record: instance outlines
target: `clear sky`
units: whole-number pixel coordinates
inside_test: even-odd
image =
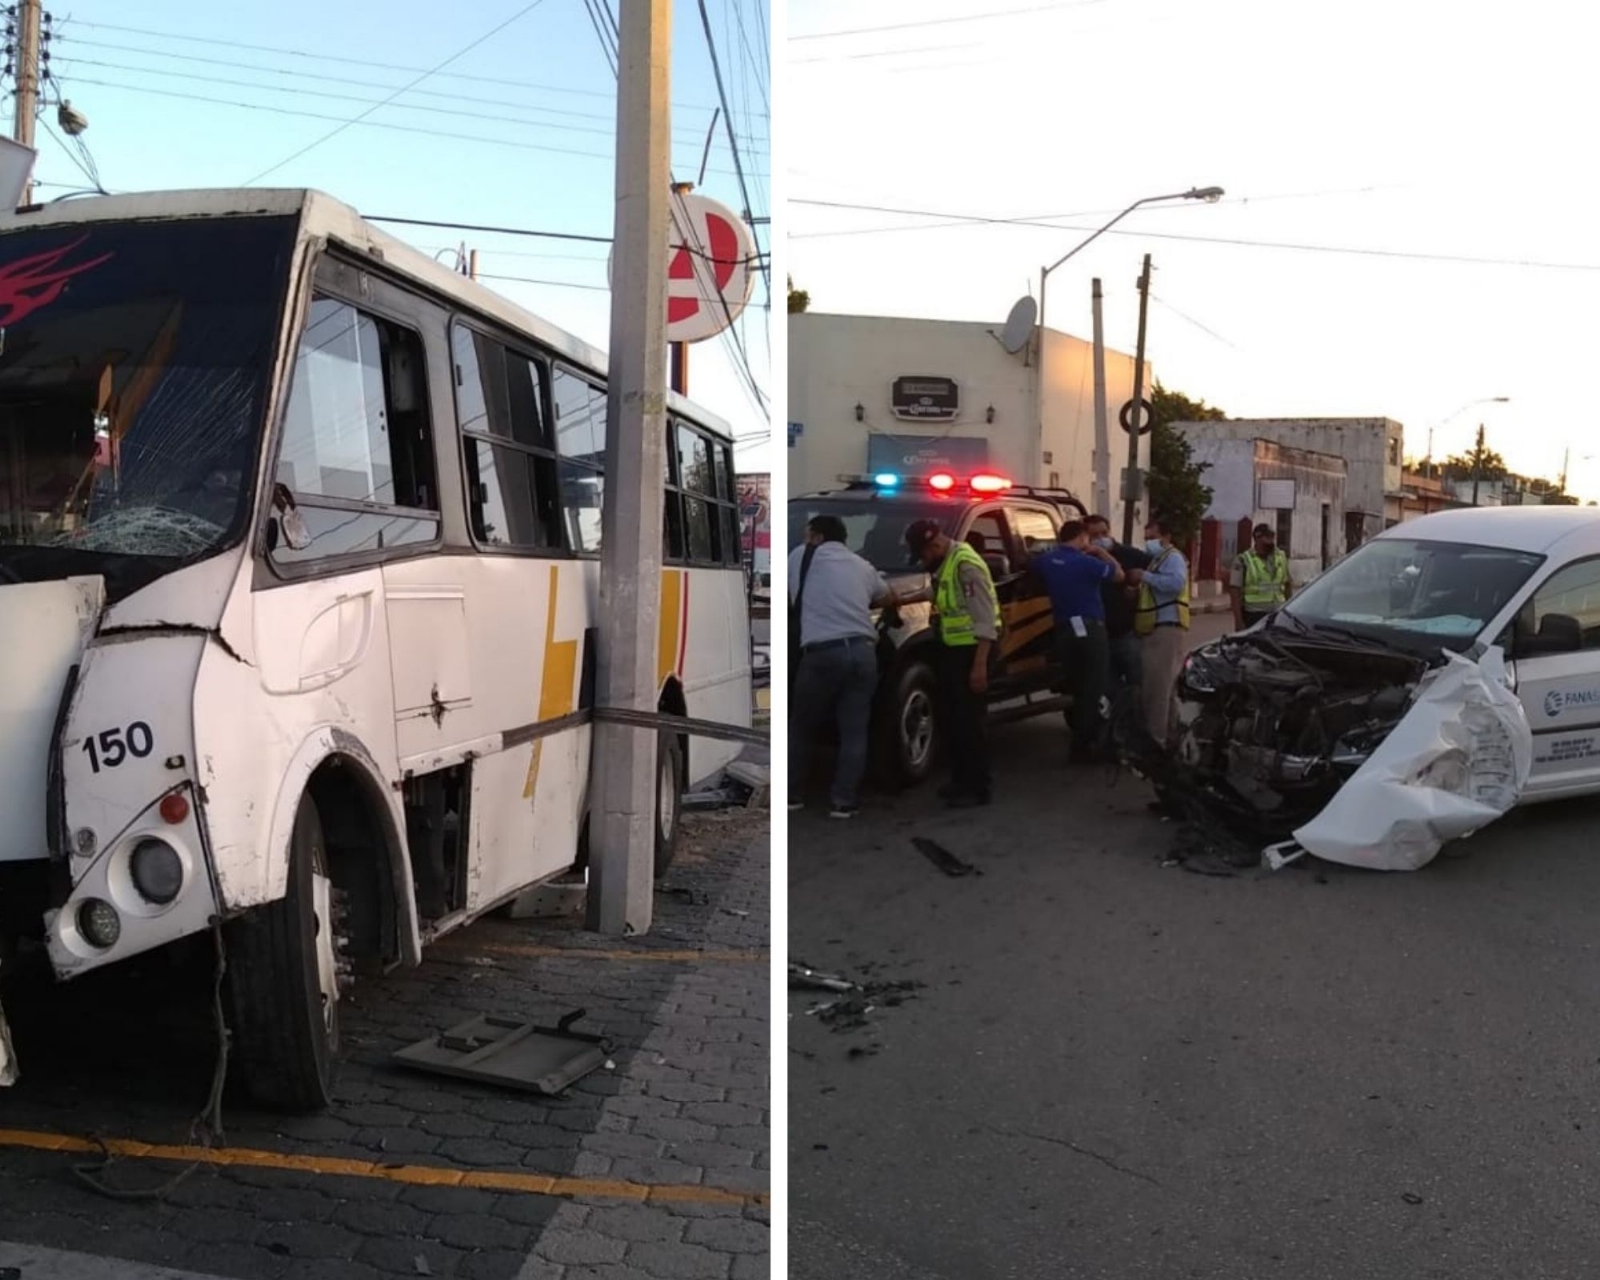
[[[1139,257],[1154,255],[1148,355],[1162,383],[1240,416],[1389,416],[1405,423],[1408,455],[1423,456],[1432,425],[1435,457],[1466,449],[1480,420],[1512,469],[1555,477],[1570,444],[1572,491],[1600,499],[1600,431],[1584,388],[1600,339],[1594,300],[1600,284],[1594,133],[1600,86],[1592,66],[1600,15],[1574,0],[1352,0],[1321,6],[1261,0],[789,0],[785,101],[803,105],[780,128],[792,273],[815,310],[1002,321],[1018,295],[1038,291],[1038,271],[1131,201],[1194,186],[1226,187],[1223,203],[1140,210],[1049,278],[1048,323],[1088,338],[1090,277],[1104,277],[1108,344],[1133,350]],[[1057,223],[1052,230],[820,206],[805,200]],[[1387,254],[1512,260],[1552,265],[1495,265]],[[1464,408],[1468,402],[1499,395],[1511,402]]]
[[[479,39],[524,8],[528,0],[470,0],[444,7],[415,0],[266,0],[206,5],[194,0],[77,0],[55,7],[50,65],[64,97],[90,118],[86,141],[107,189],[117,191],[242,185]],[[369,213],[611,236],[613,228],[615,77],[583,0],[545,0],[506,28],[377,112],[262,179],[261,185],[318,187]],[[433,253],[466,242],[479,250],[479,278],[535,312],[604,349],[609,343],[608,246],[389,226],[388,230]],[[769,215],[768,73],[770,20],[766,0],[706,0],[755,216]],[[674,170],[680,180],[695,180],[718,95],[697,4],[681,0],[675,6],[672,73]],[[741,470],[766,470],[768,421],[737,374],[728,339],[716,339],[691,348],[690,393],[749,438],[738,456]],[[757,383],[770,394],[767,293],[760,281],[738,328]],[[85,181],[63,145],[41,132],[38,175],[44,199]],[[743,208],[724,126],[719,121],[701,194]],[[757,227],[759,245],[768,247],[768,227]]]

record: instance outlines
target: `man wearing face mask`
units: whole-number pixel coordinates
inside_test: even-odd
[[[1056,547],[1034,557],[1030,566],[1043,582],[1050,600],[1058,655],[1073,697],[1071,721],[1073,763],[1087,763],[1098,757],[1105,731],[1110,672],[1103,587],[1124,581],[1124,573],[1109,551],[1091,543],[1085,523],[1070,519],[1060,527]]]
[[[1152,559],[1141,580],[1135,618],[1135,632],[1143,637],[1145,666],[1144,698],[1147,730],[1157,744],[1166,745],[1176,679],[1186,651],[1190,617],[1188,569],[1184,555],[1173,545],[1173,527],[1166,517],[1153,513],[1146,526],[1146,548]]]
[[[1253,533],[1253,547],[1242,552],[1235,560],[1230,577],[1229,591],[1235,629],[1244,630],[1284,605],[1292,593],[1286,554],[1277,547],[1273,526],[1263,523],[1255,526]]]
[[[931,587],[899,598],[901,603],[934,602],[939,640],[940,718],[945,730],[952,780],[939,792],[951,808],[964,808],[990,804],[991,784],[986,734],[988,675],[991,652],[997,645],[1001,629],[1000,609],[992,577],[984,559],[967,543],[953,541],[933,519],[916,519],[905,530],[907,549],[923,564],[933,579]]]
[[[1119,583],[1107,582],[1102,589],[1113,687],[1120,690],[1123,697],[1138,699],[1142,681],[1141,641],[1134,631],[1136,598],[1139,582],[1150,561],[1150,555],[1140,548],[1120,543],[1111,536],[1108,517],[1100,514],[1090,514],[1085,521],[1091,544],[1110,553],[1124,573],[1124,581]]]

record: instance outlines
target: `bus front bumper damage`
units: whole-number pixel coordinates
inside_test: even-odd
[[[1444,843],[1470,834],[1516,806],[1531,769],[1533,739],[1519,700],[1509,687],[1501,651],[1491,648],[1478,662],[1452,653],[1433,668],[1416,656],[1350,636],[1311,637],[1272,627],[1221,640],[1191,654],[1180,678],[1178,723],[1173,750],[1156,777],[1159,792],[1205,849],[1219,849],[1233,865],[1281,865],[1305,853],[1344,864],[1381,870],[1415,870],[1432,860]]]

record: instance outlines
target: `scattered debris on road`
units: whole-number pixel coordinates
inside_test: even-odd
[[[805,1010],[806,1016],[815,1018],[835,1032],[859,1031],[868,1025],[868,1017],[881,1007],[893,1008],[903,1004],[923,984],[909,980],[878,981],[874,980],[853,981],[840,975],[816,970],[800,960],[789,964],[789,986],[791,990],[828,992],[837,998],[815,1003]]]
[[[948,876],[958,877],[984,874],[975,866],[965,861],[934,840],[923,837],[912,837],[912,843],[937,867]]]
[[[570,1030],[587,1012],[581,1008],[564,1015],[555,1027],[541,1027],[520,1019],[481,1015],[392,1053],[392,1062],[408,1068],[553,1096],[589,1074],[609,1066],[607,1055],[612,1046],[604,1037]]]
[[[788,967],[790,989],[819,990],[834,992],[852,992],[858,989],[856,984],[840,976],[815,970],[801,961],[791,961]]]

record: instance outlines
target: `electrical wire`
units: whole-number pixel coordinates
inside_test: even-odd
[[[424,68],[223,39],[196,36],[185,33],[139,28],[73,19],[62,24],[64,29],[56,38],[88,43],[70,35],[70,29],[83,28],[137,35],[165,41],[180,41],[227,48],[412,74],[423,72]],[[484,76],[476,74],[436,70],[431,73],[438,78],[470,80],[479,84],[493,84],[608,99],[614,98],[614,94],[603,91]],[[164,51],[139,50],[168,57],[186,57]],[[691,109],[711,111],[713,107],[694,105]],[[690,104],[674,104],[678,110]],[[124,47],[103,45],[99,47]]]
[[[1162,306],[1192,326],[1224,345],[1234,350],[1239,350],[1236,344],[1198,320],[1182,311],[1177,307],[1152,293],[1151,300]]]
[[[360,127],[396,131],[412,135],[446,138],[458,142],[472,142],[543,153],[614,162],[614,156],[606,153],[560,147],[544,143],[535,143],[392,123],[367,119],[357,121]],[[75,84],[110,88],[130,92],[301,118],[348,123],[343,117],[267,105],[84,78],[74,77]],[[726,170],[716,170],[720,173],[731,173]]]
[[[1600,271],[1600,264],[1555,262],[1541,260],[1438,253],[1426,251],[1402,250],[1198,235],[1111,227],[1105,234],[1117,236],[1330,254],[1348,255],[1469,265],[1508,266],[1536,269],[1584,271]],[[912,216],[951,219],[950,225],[995,225],[1037,227],[1059,230],[1093,232],[1101,228],[1030,218],[1004,218],[871,206],[876,211]],[[790,204],[859,208],[837,202],[791,199]],[[1056,217],[1079,217],[1085,214],[1056,215]],[[902,230],[918,230],[926,228],[898,228]]]
[[[370,97],[305,88],[295,85],[272,85],[230,77],[199,74],[74,57],[62,61],[67,68],[89,67],[99,70],[161,77],[250,90],[271,94],[286,94],[389,107],[396,110],[414,111],[573,133],[591,134],[615,138],[615,128],[569,124],[507,116],[506,111],[552,111],[534,105],[452,94],[431,95],[459,101],[503,108],[493,113],[410,102],[375,102]],[[308,78],[338,84],[386,89],[393,87],[365,82],[313,76]],[[599,113],[555,111],[559,115],[610,122],[612,117]],[[697,130],[681,128],[677,131],[680,140],[700,136]],[[761,141],[752,135],[747,140]]]
[[[1047,12],[1061,12],[1100,5],[1107,0],[1073,0],[1069,3],[1040,4],[1016,9],[917,20],[880,26],[808,33],[789,36],[791,42],[839,38],[933,26],[980,21]]]
[[[435,66],[428,69],[377,104],[295,151],[289,156],[257,174],[241,185],[251,186],[339,135],[422,82],[479,47],[541,5],[546,0],[532,0],[515,13]]]
[[[231,59],[180,53],[167,49],[149,49],[58,34],[55,38],[71,47],[113,51],[120,55],[136,55],[253,72],[258,74],[392,91],[394,84],[310,71],[296,70]],[[432,97],[484,105],[508,107],[581,119],[614,120],[614,114],[551,107],[433,89],[418,88],[411,91],[415,96]],[[521,81],[472,76],[473,83],[498,85],[540,92],[575,94],[610,99],[614,96],[586,90]],[[150,75],[176,75],[165,67],[118,67],[122,69]],[[712,112],[716,108],[685,103],[673,103],[674,112]],[[337,62],[353,61],[356,66],[384,69],[388,66],[353,60],[333,59]],[[88,61],[70,53],[68,57],[83,64]],[[452,78],[453,73],[440,72],[438,79]]]
[[[726,135],[744,205],[744,215],[747,221],[753,218],[749,188],[745,178],[741,154],[732,126],[732,115],[724,83],[720,59],[712,31],[706,0],[698,0],[698,8],[711,62],[726,131]],[[770,296],[770,276],[763,267],[763,277]]]

